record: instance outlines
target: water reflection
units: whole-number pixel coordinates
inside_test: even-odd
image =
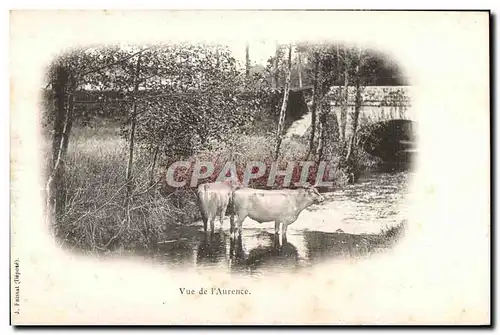
[[[242,241],[242,237],[238,235],[238,237],[230,239],[230,244],[229,261],[228,261],[231,272],[246,271],[247,267],[247,260],[246,262],[247,257],[244,251]]]
[[[185,240],[179,240],[177,241],[168,241],[163,243],[158,246],[158,249],[154,257],[161,262],[174,265],[182,265],[186,264],[191,263],[193,256],[193,250],[191,241]]]
[[[265,232],[260,232],[255,236],[257,240],[251,241],[251,235],[249,238],[250,241],[257,245],[245,253],[243,246],[243,237],[230,238],[230,267],[232,271],[247,271],[254,272],[260,268],[275,266],[284,267],[296,267],[298,264],[298,250],[292,243],[288,242],[286,235],[282,236],[273,233]]]
[[[280,243],[280,236],[275,234],[263,233],[269,240],[269,244],[256,247],[250,250],[247,261],[248,266],[252,271],[260,267],[270,266],[291,267],[297,266],[298,262],[298,252],[295,246],[287,241],[286,235],[283,236],[282,243]]]
[[[221,230],[220,232],[209,233],[205,233],[202,239],[199,243],[197,247],[197,251],[196,262],[199,264],[204,264],[217,263],[226,256],[226,237],[225,233]]]
[[[307,252],[307,258],[312,262],[320,261],[326,258],[330,259],[340,257],[345,257],[356,258],[362,256],[368,255],[381,247],[384,240],[384,235],[366,234],[359,235],[357,234],[350,234],[341,232],[335,233],[330,233],[314,231],[304,231],[304,238]]]
[[[233,238],[229,231],[229,222],[224,222],[222,229],[213,233],[203,231],[203,224],[183,225],[169,228],[167,236],[171,238],[159,245],[153,256],[158,261],[169,266],[187,266],[199,268],[222,268],[232,273],[255,274],[295,270],[332,258],[355,258],[367,256],[391,247],[401,235],[405,227],[400,224],[406,216],[405,207],[401,201],[405,195],[408,176],[404,174],[386,174],[362,179],[359,183],[325,195],[327,199],[325,204],[305,210],[296,222],[289,227],[287,236],[274,235],[274,223],[259,224],[250,220],[245,221],[241,237]]]

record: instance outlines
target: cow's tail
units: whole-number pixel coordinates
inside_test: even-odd
[[[237,187],[232,187],[230,195],[230,199],[229,203],[230,209],[230,232],[231,234],[234,230],[235,216],[235,205],[234,201],[235,197],[235,191],[242,187],[239,186],[235,186]]]
[[[229,203],[230,209],[230,233],[232,233],[234,229],[234,219],[235,215],[234,196],[234,190],[232,190],[230,194],[230,199]]]

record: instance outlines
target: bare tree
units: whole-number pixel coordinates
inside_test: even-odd
[[[287,107],[289,95],[291,76],[291,56],[292,46],[290,43],[289,47],[288,58],[288,64],[286,80],[284,90],[283,102],[281,107],[279,120],[277,134],[277,139],[275,153],[274,158],[277,159],[279,155],[279,152],[283,136],[283,130]]]
[[[298,74],[299,88],[302,88],[303,84],[302,79],[302,64],[301,53],[299,49],[297,47],[297,68]]]
[[[314,144],[316,129],[316,112],[318,96],[318,85],[319,63],[319,55],[317,51],[313,51],[313,56],[314,67],[313,74],[313,90],[312,94],[311,113],[311,132],[309,140],[309,146],[308,150],[307,159],[309,159],[311,154],[313,154],[314,150]]]
[[[273,86],[274,88],[278,88],[279,84],[279,62],[280,50],[280,46],[276,41],[276,47],[274,61],[274,84]]]
[[[133,168],[134,146],[134,139],[136,126],[137,108],[137,103],[134,99],[130,116],[130,121],[129,144],[128,161],[126,171],[127,192],[126,195],[126,206],[128,209],[129,202],[132,195],[133,186],[132,179]],[[134,93],[137,94],[139,87],[140,80],[139,80],[141,61],[141,54],[139,54],[137,59],[135,71],[134,76]]]
[[[55,224],[57,217],[62,214],[65,207],[66,194],[65,171],[65,164],[69,140],[73,119],[74,97],[74,91],[76,87],[76,78],[70,69],[62,64],[58,64],[54,68],[51,74],[51,84],[53,91],[54,125],[53,130],[51,171],[46,185],[47,199],[47,212]]]
[[[249,50],[249,46],[248,41],[245,48],[246,58],[246,78],[248,79],[250,76],[250,61]]]
[[[318,144],[316,150],[316,158],[319,162],[322,158],[324,149],[325,141],[326,128],[327,112],[327,107],[324,101],[323,100],[320,104],[319,112],[318,133]]]
[[[344,86],[341,92],[341,100],[340,123],[340,130],[339,137],[341,143],[344,143],[346,139],[346,126],[347,118],[349,91],[349,58],[347,52],[344,52],[344,58],[343,56],[344,66]],[[339,50],[337,45],[337,55],[340,56]]]
[[[361,73],[360,69],[362,65],[362,54],[359,48],[356,51],[355,60],[356,62],[354,75],[355,87],[355,106],[352,121],[351,133],[347,155],[345,160],[349,163],[350,162],[353,149],[357,132],[359,116],[361,108],[362,101],[361,92],[362,94],[361,79]]]

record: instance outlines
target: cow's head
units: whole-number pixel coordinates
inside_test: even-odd
[[[313,202],[313,203],[318,204],[322,203],[325,199],[324,196],[319,193],[315,185],[314,186],[310,186],[305,188],[307,193],[307,196],[310,197]]]

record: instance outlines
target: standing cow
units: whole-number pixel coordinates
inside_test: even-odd
[[[275,233],[279,234],[280,224],[282,224],[282,234],[285,235],[289,225],[296,221],[300,213],[306,208],[314,204],[324,202],[324,198],[314,186],[295,189],[273,190],[262,190],[245,188],[234,191],[233,197],[234,211],[237,217],[237,226],[235,232],[241,233],[243,222],[247,216],[260,223],[275,221]],[[231,220],[232,230],[233,232],[233,220]]]
[[[233,191],[240,188],[240,185],[226,182],[214,182],[212,183],[206,183],[198,185],[197,194],[205,232],[207,231],[207,223],[210,221],[211,232],[214,233],[215,219],[219,215],[221,226],[222,226],[225,213],[229,204],[232,199]],[[231,221],[234,219],[231,216]],[[230,225],[233,225],[232,221]]]

